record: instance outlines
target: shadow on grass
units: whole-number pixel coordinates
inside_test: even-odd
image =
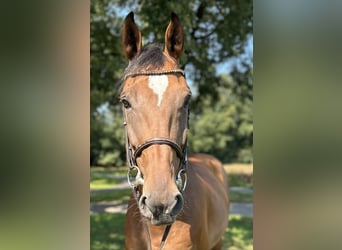
[[[243,217],[239,215],[233,215],[229,216],[229,225],[225,232],[224,237],[223,243],[224,249],[233,250],[252,250],[253,248],[253,219],[251,218]]]
[[[124,249],[124,230],[125,214],[93,214],[90,218],[91,227],[90,234],[91,237],[90,242],[90,250],[115,250]],[[253,227],[253,219],[235,215],[231,215],[229,218],[229,227],[224,234],[223,249],[234,250],[253,250],[253,235],[252,231]]]
[[[125,214],[109,214],[103,213],[105,214],[94,214],[90,216],[90,250],[120,250],[124,249],[124,230]]]

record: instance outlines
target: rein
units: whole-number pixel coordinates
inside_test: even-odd
[[[183,193],[186,187],[187,183],[187,174],[186,172],[188,164],[187,153],[187,140],[182,147],[172,140],[168,138],[164,138],[158,137],[147,140],[136,148],[136,150],[134,150],[131,144],[130,144],[126,127],[127,125],[125,114],[123,110],[124,116],[124,120],[126,144],[126,155],[129,168],[127,176],[128,182],[132,188],[134,196],[138,204],[141,194],[138,187],[144,185],[144,180],[141,172],[137,164],[137,158],[141,155],[144,150],[153,145],[168,145],[176,152],[177,156],[180,160],[180,165],[181,167],[177,175],[176,184],[181,193]],[[129,73],[124,76],[124,82],[128,77],[144,76],[159,75],[174,74],[178,73],[185,77],[184,71],[180,69],[174,69],[172,70],[150,71],[146,71],[139,72]],[[168,224],[165,228],[160,245],[160,250],[163,248],[172,224]],[[151,239],[149,231],[146,223],[144,223],[144,226],[147,237],[148,247],[149,250],[152,249],[151,244]],[[134,171],[136,171],[136,175],[133,177],[131,176]],[[183,182],[182,176],[184,176],[185,181]]]

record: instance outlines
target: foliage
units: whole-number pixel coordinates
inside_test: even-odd
[[[91,96],[91,152],[90,161],[91,165],[123,165],[125,161],[124,135],[121,111],[117,98],[120,80],[124,69],[127,63],[122,53],[120,36],[123,17],[130,11],[134,11],[137,23],[142,32],[144,45],[151,41],[163,43],[165,30],[172,11],[178,14],[183,24],[186,37],[184,54],[181,60],[181,65],[186,71],[188,81],[194,89],[192,111],[192,137],[194,141],[191,150],[211,153],[223,160],[229,162],[236,160],[243,162],[250,162],[252,158],[251,154],[252,138],[252,117],[251,113],[252,91],[252,69],[251,58],[242,59],[247,38],[252,35],[252,1],[212,0],[169,1],[145,0],[103,0],[91,0]],[[228,61],[241,66],[235,67],[231,73],[226,66],[221,65]],[[217,74],[217,66],[223,67],[224,76]],[[244,62],[239,63],[238,58]]]
[[[234,161],[243,162],[252,162],[252,151],[251,151],[253,131],[252,104],[251,96],[251,91],[245,91],[245,85],[239,85],[233,80],[224,75],[221,78],[222,86],[218,87],[220,94],[217,99],[210,95],[203,98],[201,102],[201,112],[196,108],[192,115],[189,134],[189,140],[190,152],[204,152],[214,155],[225,162],[230,162]],[[247,93],[241,94],[243,92]]]

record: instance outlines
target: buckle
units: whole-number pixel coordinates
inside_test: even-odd
[[[129,168],[127,175],[127,179],[129,184],[132,188],[134,188],[140,185],[142,185],[144,184],[144,180],[141,174],[141,173],[140,169],[136,166],[134,165],[133,167]]]

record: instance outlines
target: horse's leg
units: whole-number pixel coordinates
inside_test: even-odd
[[[210,250],[221,250],[222,248],[222,239],[218,240],[220,241]]]

